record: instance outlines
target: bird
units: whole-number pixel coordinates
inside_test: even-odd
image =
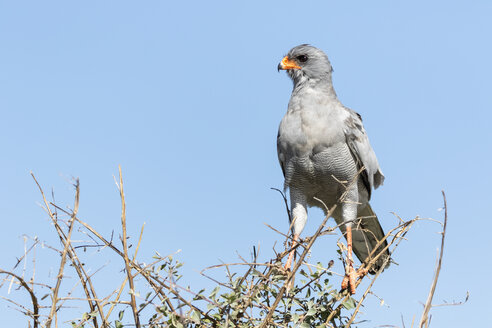
[[[361,115],[343,105],[338,98],[333,86],[332,77],[333,68],[327,56],[322,50],[307,44],[302,44],[291,49],[278,65],[278,71],[285,70],[293,82],[293,88],[286,113],[280,123],[277,138],[277,149],[279,162],[285,179],[284,190],[289,190],[290,198],[290,216],[292,231],[292,243],[285,269],[290,268],[295,252],[295,247],[306,224],[308,216],[308,207],[316,206],[328,213],[327,208],[338,205],[332,215],[347,240],[347,256],[342,289],[348,289],[354,295],[356,278],[365,274],[368,270],[357,272],[354,268],[352,251],[362,263],[380,253],[382,253],[368,272],[374,274],[384,265],[389,265],[390,255],[384,232],[376,215],[369,204],[373,190],[382,185],[385,178],[363,125]],[[372,252],[379,242],[378,250]]]

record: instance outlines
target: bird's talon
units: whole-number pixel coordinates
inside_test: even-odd
[[[345,275],[342,281],[341,285],[341,289],[344,290],[348,288],[349,282],[349,277],[346,275]]]
[[[357,275],[359,278],[363,278],[365,276],[369,273],[369,270],[365,268],[359,268],[357,271]]]
[[[357,270],[354,269],[352,265],[347,265],[346,272],[341,284],[341,290],[344,290],[348,289],[352,295],[356,293],[356,283],[358,279],[362,279],[368,272],[368,270],[364,268],[360,268]]]
[[[349,285],[351,294],[355,294],[356,290],[356,285],[357,275],[356,271],[355,271],[352,266],[352,269],[349,276]]]

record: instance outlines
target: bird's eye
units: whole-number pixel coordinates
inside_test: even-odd
[[[297,58],[299,62],[306,62],[308,59],[309,58],[305,55],[300,55],[295,58]]]

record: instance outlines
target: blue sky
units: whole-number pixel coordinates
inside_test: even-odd
[[[72,204],[71,177],[81,178],[81,217],[107,235],[119,227],[119,197],[113,179],[120,163],[124,174],[130,234],[136,238],[143,221],[147,225],[140,258],[149,260],[154,250],[166,255],[181,248],[180,260],[185,262],[186,281],[197,289],[211,285],[196,272],[220,261],[236,262],[238,253],[248,255],[252,246],[261,243],[265,259],[271,255],[271,248],[279,236],[264,226],[264,222],[287,231],[287,221],[281,199],[270,187],[282,188],[283,180],[276,156],[276,133],[290,96],[291,83],[285,73],[277,73],[277,63],[290,48],[301,43],[311,43],[327,52],[334,68],[334,86],[342,102],[361,114],[387,181],[373,195],[372,205],[386,230],[396,224],[392,211],[407,219],[417,216],[443,218],[441,188],[448,194],[449,228],[442,272],[434,302],[462,300],[468,290],[472,296],[464,306],[434,309],[432,327],[483,326],[483,315],[491,289],[485,280],[491,268],[482,251],[489,247],[489,165],[492,161],[491,105],[492,47],[490,43],[492,4],[488,1],[414,1],[410,2],[272,1],[223,2],[107,1],[0,1],[0,150],[0,209],[2,216],[0,267],[8,269],[23,250],[23,235],[36,236],[57,245],[48,220],[38,204],[41,198],[28,172],[33,171],[46,190],[54,189],[58,203]],[[413,316],[419,316],[431,282],[439,240],[439,225],[422,221],[416,225],[394,256],[399,265],[390,267],[377,282],[373,290],[386,301],[383,307],[375,297],[368,301],[363,318],[371,321],[360,326],[401,325],[401,315],[409,327]],[[312,254],[325,261],[336,258],[336,236],[319,242]],[[3,301],[0,312],[9,327],[21,318]],[[313,231],[322,220],[321,211],[311,210],[305,235]]]

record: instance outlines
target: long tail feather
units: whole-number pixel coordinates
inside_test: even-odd
[[[357,223],[353,225],[352,231],[353,245],[353,251],[361,262],[364,262],[380,240],[384,239],[385,234],[376,215],[368,203],[367,206],[358,212],[358,218],[360,219]],[[376,273],[381,267],[390,255],[389,251],[387,249],[379,258],[370,272],[372,274]],[[386,239],[379,247],[377,251],[372,255],[375,256],[378,254],[388,245]]]

